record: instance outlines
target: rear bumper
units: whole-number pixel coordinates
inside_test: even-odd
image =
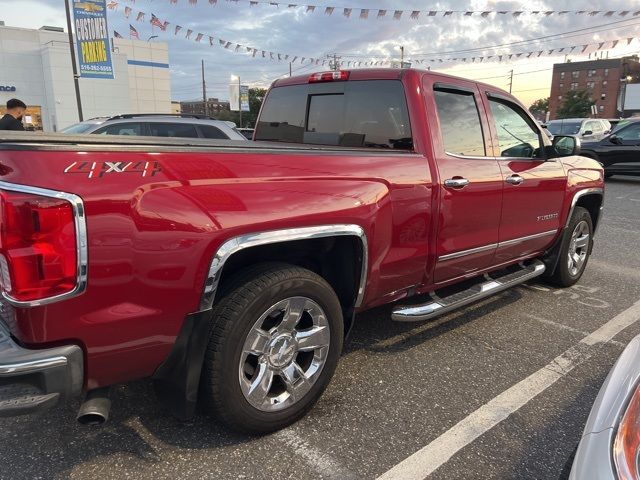
[[[26,349],[18,345],[11,337],[7,329],[0,320],[0,416],[10,416],[42,411],[54,405],[64,398],[70,398],[81,393],[83,385],[83,354],[81,348],[76,345],[71,345],[39,350]]]

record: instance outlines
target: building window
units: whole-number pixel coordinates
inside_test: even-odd
[[[561,101],[562,101],[562,97],[563,98],[561,94],[559,97],[558,95],[558,100]]]
[[[578,71],[573,71],[572,74],[572,78],[574,79],[578,79],[580,74],[580,72]]]
[[[559,87],[560,89],[564,88],[564,83],[559,83]]]
[[[605,89],[608,83],[605,79],[602,83],[603,89]]]
[[[570,88],[572,90],[576,90],[578,89],[578,85],[580,85],[576,82],[572,82]]]
[[[610,69],[606,68],[604,70],[604,76],[608,76],[609,72],[609,70]]]
[[[596,82],[591,81],[587,82],[587,88],[591,90],[594,89],[595,85],[595,83]]]
[[[602,105],[599,106],[599,111],[602,112],[604,111],[604,106]]]
[[[590,70],[588,70],[588,77],[592,77],[595,76],[596,72],[596,70],[592,69]]]
[[[560,72],[560,79],[563,80],[564,80],[565,76],[565,72]]]

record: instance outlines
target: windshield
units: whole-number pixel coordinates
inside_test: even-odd
[[[413,150],[413,145],[406,100],[402,83],[395,80],[368,80],[366,81],[328,82],[280,87],[273,88],[267,96],[255,133],[255,139],[259,140],[355,147]]]
[[[60,131],[61,133],[74,134],[82,134],[87,132],[91,129],[100,124],[92,122],[82,122],[70,126],[65,128]]]
[[[629,120],[622,120],[615,125],[612,130],[611,133],[615,133],[624,127],[631,123],[631,121]]]
[[[574,135],[578,134],[581,126],[581,122],[550,122],[547,124],[547,128],[551,134],[556,135]]]

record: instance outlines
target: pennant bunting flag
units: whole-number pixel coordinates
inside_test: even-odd
[[[448,57],[435,54],[425,54],[415,53],[409,61],[419,66],[427,62],[434,63],[467,62],[478,63],[491,60],[500,62],[523,58],[557,55],[567,52],[572,53],[578,49],[578,54],[584,54],[591,47],[591,54],[604,49],[615,49],[625,39],[627,47],[634,41],[636,37],[627,37],[620,39],[613,39],[580,45],[557,47],[551,49],[520,52],[503,51],[495,54],[475,57]],[[307,65],[320,65],[324,66],[332,63],[313,57],[300,57],[278,52],[260,49],[207,35],[210,46],[214,46],[216,39],[221,47],[234,53],[249,54],[252,58],[256,58],[259,52],[261,58],[268,58],[274,61],[287,61]],[[339,65],[345,65],[349,67],[390,65],[391,60],[387,59],[381,60],[361,61],[352,59],[347,61],[335,62]],[[511,13],[515,16],[533,12],[484,11],[480,12],[470,11],[463,12],[449,11],[443,11],[443,16],[450,16],[457,13],[461,13],[468,18],[468,13],[488,16],[492,13],[501,14]],[[375,18],[384,18],[388,16],[397,19],[401,19],[406,11],[400,10],[389,11],[385,9],[374,9]],[[159,18],[153,13],[149,13],[149,23],[154,27],[158,27],[165,32],[170,23]],[[127,18],[134,14],[137,21],[145,20],[147,12],[138,11],[134,12],[131,8],[125,7],[123,15]],[[188,29],[184,38],[199,43],[205,38],[205,34],[198,32],[192,40],[193,29]],[[366,19],[370,18],[371,9],[359,8],[359,18]],[[351,7],[340,7],[344,17],[351,18],[353,11]],[[130,38],[140,39],[138,31],[130,24]],[[422,11],[415,10],[408,14],[410,18],[417,19]],[[326,15],[332,15],[336,7],[323,7]],[[174,37],[183,29],[179,25],[174,26]],[[439,11],[427,11],[428,16],[438,15]],[[537,12],[538,13],[549,14],[562,13],[556,11]],[[634,12],[626,11],[625,15],[633,13],[634,16],[640,15],[640,11]],[[118,32],[114,31],[114,38],[124,38]],[[248,0],[258,4],[266,2],[260,0]],[[483,48],[496,50],[497,46],[489,46]],[[229,2],[237,3],[244,0],[229,0]],[[286,6],[300,7],[296,4],[288,4]],[[317,8],[311,5],[301,5],[305,7]],[[585,13],[592,14],[592,12],[584,11]],[[609,11],[599,13],[609,13]],[[636,41],[640,43],[640,38]],[[361,56],[366,57],[366,53]]]

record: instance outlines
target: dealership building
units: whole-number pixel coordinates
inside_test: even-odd
[[[78,121],[78,113],[69,45],[68,34],[58,27],[43,27],[37,30],[4,26],[0,21],[0,113],[4,108],[7,100],[15,97],[25,102],[29,107],[24,119],[27,126],[37,130],[56,131]],[[84,119],[127,113],[172,113],[168,45],[163,42],[151,42],[114,38],[112,44],[113,79],[93,78],[79,78]]]

